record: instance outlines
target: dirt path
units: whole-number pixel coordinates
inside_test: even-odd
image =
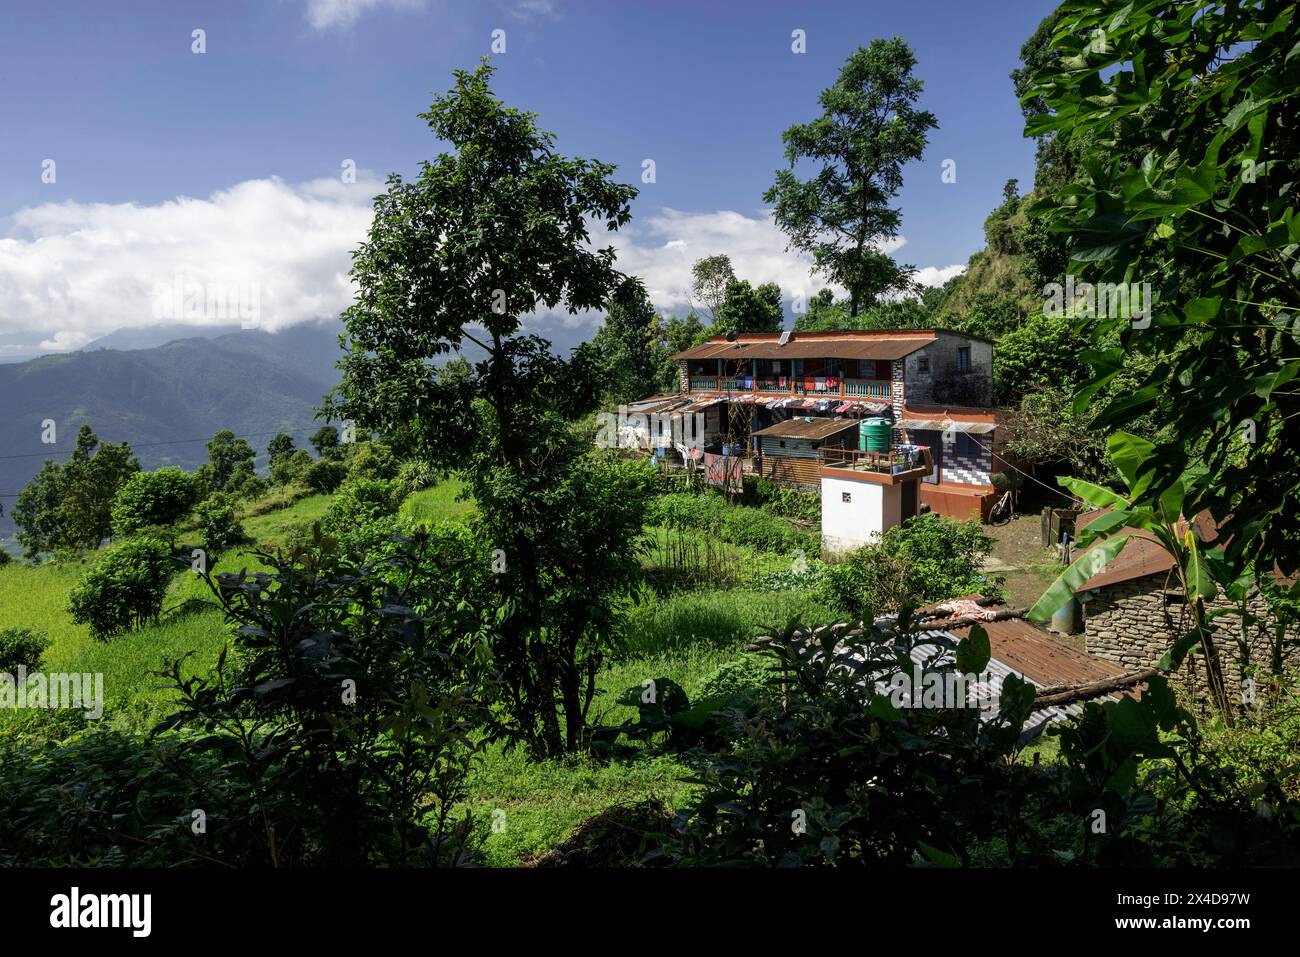
[[[984,565],[985,571],[1005,577],[1009,604],[1014,607],[1031,607],[1062,569],[1054,549],[1043,547],[1041,543],[1040,518],[1037,514],[1016,516],[1010,523],[999,526],[984,526],[985,534],[994,540],[993,552]]]

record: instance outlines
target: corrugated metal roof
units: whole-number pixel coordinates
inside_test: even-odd
[[[729,360],[835,358],[839,359],[886,360],[900,359],[928,345],[934,338],[932,333],[929,337],[918,336],[906,338],[861,338],[792,340],[783,347],[774,341],[750,342],[708,342],[676,354],[675,359],[693,360],[723,358]]]
[[[752,434],[756,436],[803,439],[815,441],[822,440],[846,430],[858,427],[858,419],[834,419],[811,417],[798,417],[769,426]]]
[[[997,425],[990,423],[960,421],[949,419],[932,420],[911,418],[903,418],[898,421],[898,427],[908,429],[931,431],[947,431],[982,434],[994,432]]]

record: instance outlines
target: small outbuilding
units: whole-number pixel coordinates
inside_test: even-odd
[[[775,481],[817,488],[820,482],[820,452],[824,449],[850,449],[855,447],[858,425],[858,419],[813,417],[800,416],[771,425],[754,433],[757,454],[756,473]]]

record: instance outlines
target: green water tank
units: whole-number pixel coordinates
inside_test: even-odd
[[[888,452],[891,446],[892,434],[892,425],[889,420],[877,417],[861,420],[859,427],[859,447],[860,451]]]

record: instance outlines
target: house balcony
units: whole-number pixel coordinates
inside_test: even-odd
[[[702,376],[689,376],[690,392],[751,393],[768,396],[832,396],[892,402],[893,383],[886,380],[828,377],[802,377]]]

